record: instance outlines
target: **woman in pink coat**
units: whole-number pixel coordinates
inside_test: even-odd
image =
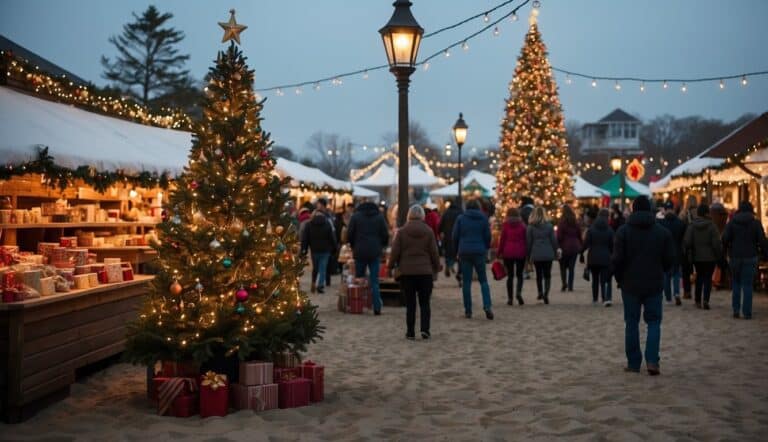
[[[497,258],[503,260],[505,266],[507,271],[507,283],[508,305],[513,305],[513,294],[520,305],[525,304],[522,297],[523,275],[527,253],[526,246],[526,227],[522,220],[518,209],[513,207],[507,211],[507,218],[503,224],[497,252]],[[513,293],[515,276],[517,279],[516,291]]]

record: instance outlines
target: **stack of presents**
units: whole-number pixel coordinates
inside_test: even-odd
[[[226,416],[230,409],[261,411],[301,407],[324,400],[324,367],[308,360],[300,364],[294,356],[280,355],[274,362],[252,361],[240,363],[237,383],[229,381],[226,375],[209,371],[201,375],[196,364],[164,361],[151,379],[148,390],[149,397],[157,406],[158,414],[179,417],[188,417],[200,414],[201,418],[216,416]]]
[[[342,266],[342,284],[340,285],[337,306],[338,310],[343,313],[358,314],[362,314],[367,311],[372,311],[373,307],[373,300],[368,277],[355,278],[355,266],[351,251],[346,244],[340,252],[339,261]]]

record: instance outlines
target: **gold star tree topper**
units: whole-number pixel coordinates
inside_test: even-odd
[[[234,40],[238,44],[240,44],[239,34],[245,30],[248,27],[237,23],[235,19],[235,10],[231,8],[230,13],[230,18],[228,22],[220,22],[218,23],[225,31],[224,35],[222,39],[222,43],[226,42],[230,40]]]

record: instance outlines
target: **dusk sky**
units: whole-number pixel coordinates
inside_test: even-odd
[[[195,78],[203,78],[219,50],[225,48],[217,22],[227,20],[230,7],[237,10],[237,21],[249,27],[241,36],[242,47],[256,73],[256,88],[315,79],[387,62],[378,30],[391,16],[392,0],[257,0],[205,1],[201,0],[123,1],[85,0],[3,0],[0,17],[0,34],[84,78],[102,86],[100,55],[116,55],[107,38],[120,33],[122,25],[131,19],[131,12],[141,13],[150,3],[175,16],[169,24],[187,33],[180,49],[192,56],[188,66]],[[717,77],[768,69],[768,35],[765,31],[768,0],[735,0],[727,2],[711,0],[543,0],[539,23],[553,66],[593,75],[671,78]],[[453,49],[450,58],[438,57],[427,72],[420,70],[412,76],[410,100],[411,119],[423,125],[434,142],[442,144],[449,140],[450,128],[461,111],[470,127],[467,146],[486,147],[497,143],[507,89],[527,26],[530,4],[522,8],[519,22],[503,21],[498,38],[489,32],[469,41],[470,50]],[[384,134],[396,131],[397,98],[394,78],[387,70],[372,72],[366,81],[360,76],[345,79],[341,87],[324,83],[318,92],[307,86],[299,96],[291,88],[282,97],[268,91],[263,123],[277,144],[290,146],[302,154],[309,136],[316,131],[341,134],[359,145],[382,145]],[[732,79],[722,91],[715,82],[688,85],[688,93],[680,93],[680,84],[672,84],[665,92],[660,85],[648,85],[642,94],[637,83],[623,83],[620,93],[607,81],[592,89],[589,80],[574,78],[570,86],[559,73],[557,77],[566,120],[595,121],[618,106],[645,119],[667,113],[677,116],[696,115],[731,120],[747,112],[758,113],[768,111],[768,76],[750,78],[747,88]],[[502,0],[413,0],[413,15],[428,32],[496,6]],[[454,30],[423,41],[420,54],[424,56],[461,39],[485,25],[480,18]],[[515,2],[490,16],[496,19],[521,2]]]

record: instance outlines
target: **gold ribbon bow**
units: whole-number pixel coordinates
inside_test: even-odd
[[[200,385],[209,387],[213,390],[216,390],[221,387],[226,387],[227,383],[227,376],[222,374],[218,374],[212,371],[208,371],[203,375],[203,379]]]

